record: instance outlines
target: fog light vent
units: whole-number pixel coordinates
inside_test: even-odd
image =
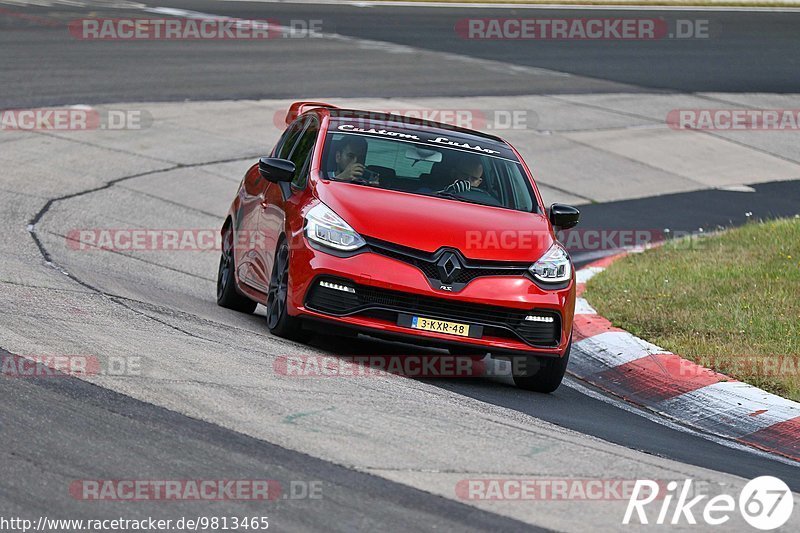
[[[326,281],[320,281],[319,284],[322,287],[340,291],[354,294],[356,292],[354,288],[339,284]]]
[[[525,321],[542,322],[546,323],[550,323],[554,322],[554,317],[550,316],[527,315],[525,318]]]

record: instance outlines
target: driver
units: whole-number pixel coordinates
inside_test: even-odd
[[[461,193],[477,187],[482,183],[484,170],[479,158],[471,155],[460,159],[456,165],[451,171],[451,175],[452,183],[439,192]]]
[[[343,139],[338,141],[335,147],[335,159],[336,169],[328,171],[326,178],[344,181],[352,181],[355,179],[361,179],[366,169],[364,163],[366,158],[367,146],[367,142],[363,137],[352,135],[348,135]]]

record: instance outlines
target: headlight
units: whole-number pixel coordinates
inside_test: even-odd
[[[528,269],[534,277],[538,280],[545,283],[561,283],[567,281],[571,278],[571,265],[569,256],[562,246],[555,242],[543,256]]]
[[[306,214],[306,235],[309,240],[333,248],[344,251],[350,251],[358,249],[366,244],[363,238],[333,211],[324,204],[320,202]]]

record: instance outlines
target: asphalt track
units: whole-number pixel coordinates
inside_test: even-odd
[[[355,44],[334,50],[322,39],[284,38],[258,42],[178,42],[170,41],[104,42],[82,41],[70,37],[63,27],[91,12],[94,17],[144,16],[141,10],[111,9],[103,6],[116,2],[92,2],[84,9],[53,1],[51,6],[19,8],[12,3],[0,6],[7,14],[0,16],[3,84],[0,104],[3,108],[78,103],[196,100],[242,98],[292,98],[300,94],[351,97],[382,96],[446,96],[597,93],[630,91],[695,92],[796,92],[800,13],[772,12],[745,13],[678,11],[624,11],[625,18],[708,19],[711,39],[665,39],[645,41],[495,41],[463,39],[453,30],[458,20],[471,17],[575,17],[575,10],[501,10],[470,8],[372,7],[324,4],[151,0],[141,3],[151,7],[169,7],[248,19],[276,19],[287,26],[293,20],[320,20],[323,32],[379,42],[373,49]],[[500,62],[489,74],[475,77],[457,63],[444,64],[423,51],[449,52],[466,58]],[[510,65],[542,70],[527,77],[511,72]],[[388,63],[385,58],[386,43],[399,45]],[[613,12],[591,11],[593,17],[613,16]],[[549,70],[571,74],[567,80],[550,74]]]
[[[754,193],[743,193],[721,190],[704,190],[598,204],[581,205],[581,228],[601,230],[650,230],[657,238],[701,233],[744,224],[754,220],[797,216],[800,203],[800,183],[796,181],[757,184],[752,186]],[[574,251],[574,260],[580,266],[598,257],[594,252]]]
[[[129,101],[167,101],[294,96],[298,93],[328,96],[470,95],[634,91],[798,91],[790,51],[796,50],[800,37],[791,29],[797,14],[709,14],[725,28],[720,39],[703,42],[606,43],[589,48],[573,43],[536,43],[536,47],[463,43],[452,36],[453,18],[470,16],[471,10],[408,8],[391,9],[391,24],[386,24],[388,8],[255,4],[232,2],[173,2],[158,4],[245,18],[318,18],[328,22],[336,33],[573,74],[569,78],[533,73],[522,82],[509,75],[501,84],[490,75],[466,84],[459,73],[435,70],[434,58],[414,53],[387,67],[383,54],[360,48],[358,58],[327,55],[324,47],[308,39],[266,49],[239,43],[144,43],[131,47],[69,42],[52,27],[40,28],[14,17],[0,18],[13,29],[2,34],[2,107]],[[399,528],[455,530],[474,529],[517,530],[530,525],[398,482],[322,458],[310,444],[306,454],[279,444],[283,437],[268,431],[255,437],[204,420],[202,406],[193,417],[74,379],[27,381],[2,377],[3,416],[0,422],[3,460],[0,499],[4,515],[65,515],[73,518],[158,513],[163,517],[210,512],[200,504],[160,502],[134,508],[121,504],[76,505],[63,486],[76,478],[226,478],[264,476],[284,480],[321,479],[326,487],[324,500],[280,501],[269,511],[286,530],[370,530],[389,523]],[[538,419],[652,456],[747,478],[768,474],[783,478],[795,491],[800,491],[797,467],[739,449],[733,449],[624,410],[570,380],[554,396],[526,395],[500,381],[420,380],[417,385]],[[796,181],[755,185],[755,194],[703,191],[583,206],[585,228],[669,228],[679,232],[743,223],[751,216],[794,215],[800,198]],[[159,320],[173,327],[227,339],[234,349],[256,339],[265,353],[287,350],[285,343],[272,344],[259,317],[231,317],[207,308],[181,280],[175,292],[185,294],[167,305],[157,287],[148,287],[137,267],[117,258],[94,266],[90,261],[71,264],[74,279],[84,285],[74,298],[91,300],[94,293],[135,292],[138,299],[111,298],[127,307],[115,320],[129,319],[128,310]],[[322,353],[409,353],[410,347],[361,338],[357,341],[320,336],[311,346]],[[115,204],[98,194],[56,202],[42,217],[55,222]],[[69,7],[19,8],[0,4],[2,8],[64,20],[87,14]],[[214,507],[219,514],[255,513],[252,504],[225,503]],[[55,310],[37,312],[47,334],[48,318],[63,336]],[[47,237],[41,247],[48,255],[56,241]],[[116,286],[115,276],[131,275],[130,283]],[[380,76],[363,75],[370,66],[383,69]],[[20,299],[9,307],[22,313],[26,305]],[[305,394],[301,387],[289,387],[283,394]],[[388,411],[403,408],[382,397]],[[6,285],[12,301],[18,288]],[[305,438],[328,438],[311,432]]]
[[[15,479],[12,490],[6,482],[0,492],[3,516],[68,516],[75,519],[143,518],[154,515],[165,519],[209,515],[208,503],[174,502],[167,504],[145,504],[133,509],[125,501],[80,507],[64,488],[76,479],[75,472],[80,471],[80,479],[269,479],[281,484],[281,497],[265,512],[263,502],[226,502],[223,512],[228,516],[272,516],[273,526],[287,531],[334,530],[347,531],[380,529],[387,524],[412,530],[435,529],[469,531],[517,531],[527,525],[367,474],[361,473],[160,408],[64,375],[58,379],[32,381],[2,377],[4,405],[2,460],[5,480]],[[325,497],[315,499],[298,498],[306,489],[290,487],[299,480],[321,482]]]

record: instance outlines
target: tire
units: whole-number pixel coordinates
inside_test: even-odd
[[[518,359],[513,362],[515,367],[521,362],[522,366],[519,370],[515,369],[513,377],[515,385],[521,389],[543,393],[550,393],[555,391],[559,386],[565,374],[568,364],[572,341],[571,340],[563,357],[557,358],[534,357],[530,356]]]
[[[289,264],[290,258],[288,243],[283,239],[277,248],[270,281],[267,304],[267,325],[270,332],[275,335],[284,338],[297,341],[302,341],[308,338],[308,332],[303,330],[301,319],[289,316],[287,309]]]
[[[252,314],[255,310],[257,306],[257,302],[253,301],[239,293],[236,287],[235,276],[235,261],[232,240],[232,235],[229,229],[225,234],[223,238],[222,249],[218,271],[217,288],[217,304],[223,307],[245,313]]]

